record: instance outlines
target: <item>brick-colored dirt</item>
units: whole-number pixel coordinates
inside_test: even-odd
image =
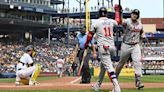
[[[0,83],[0,90],[74,90],[89,89],[87,90],[91,89],[91,85],[95,83],[85,84],[79,84],[80,78],[78,77],[63,77],[65,78],[60,78],[52,80],[41,81],[39,85],[35,86],[31,86],[25,85],[15,86],[15,84],[13,83]],[[143,83],[145,84],[145,88],[164,88],[164,83]],[[121,88],[135,88],[134,83],[120,83]],[[112,83],[103,83],[102,85],[102,89],[112,89]]]

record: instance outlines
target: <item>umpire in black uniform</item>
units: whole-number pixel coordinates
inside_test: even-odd
[[[81,72],[82,78],[80,83],[90,83],[91,77],[89,65],[89,59],[91,59],[91,57],[92,47],[95,45],[91,43],[95,43],[94,42],[93,38],[89,45],[86,57],[85,57],[83,66]],[[87,33],[85,28],[86,27],[82,28],[80,32],[78,34],[77,32],[78,47],[78,55],[80,63],[81,64],[85,48],[85,44],[87,40],[88,31]]]

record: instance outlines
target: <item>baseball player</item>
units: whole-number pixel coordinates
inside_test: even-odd
[[[95,21],[96,22],[92,24],[91,29],[88,35],[86,44],[84,45],[87,46],[89,42],[92,38],[95,33],[96,33],[97,37],[97,41],[98,51],[100,56],[101,64],[101,70],[99,74],[99,79],[97,81],[92,87],[94,91],[99,91],[101,85],[105,74],[105,71],[107,71],[109,78],[113,84],[114,87],[113,88],[112,92],[121,92],[121,90],[117,79],[115,74],[114,69],[112,65],[111,56],[112,53],[115,52],[116,49],[114,44],[113,29],[115,25],[116,27],[117,23],[116,21],[112,19],[108,19],[107,16],[107,9],[105,7],[101,7],[99,10],[99,19]]]
[[[131,14],[131,18],[129,19],[124,20],[123,24],[124,28],[123,43],[122,41],[121,51],[120,60],[116,68],[116,76],[118,77],[120,73],[120,72],[123,67],[125,63],[126,61],[127,63],[128,58],[131,56],[133,63],[135,71],[135,78],[136,82],[135,83],[137,88],[139,89],[144,87],[144,86],[141,82],[142,71],[141,68],[141,52],[139,42],[140,42],[140,38],[143,32],[143,27],[141,23],[141,22],[138,21],[140,14],[139,10],[138,9],[134,9]]]
[[[57,60],[56,63],[57,71],[58,77],[62,77],[63,73],[64,69],[63,71],[64,67],[64,60],[61,58]]]
[[[34,62],[32,58],[33,57],[35,56],[35,52],[33,46],[31,45],[27,46],[25,49],[26,53],[24,53],[22,57],[21,56],[20,60],[17,65],[16,70],[16,83],[15,81],[16,86],[20,85],[22,83],[27,85],[27,84],[31,85],[35,85],[37,84],[36,79],[38,76],[40,72],[40,65],[38,64],[34,65]]]

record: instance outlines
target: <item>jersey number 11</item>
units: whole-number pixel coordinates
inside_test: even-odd
[[[105,37],[110,37],[111,36],[110,29],[109,27],[104,27]]]

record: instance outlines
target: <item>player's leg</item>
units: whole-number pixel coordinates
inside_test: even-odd
[[[63,75],[63,67],[61,67],[60,70],[60,79]]]
[[[83,56],[84,52],[83,48],[82,50],[81,48],[79,51],[79,57],[78,55],[79,59],[79,65],[78,70],[80,68]],[[85,71],[83,68],[82,66],[81,73],[81,77],[82,75],[80,83],[83,83],[85,80],[83,75],[83,71]]]
[[[16,86],[18,82],[22,83],[23,84],[28,84],[24,82],[24,80],[28,80],[29,82],[29,77],[33,72],[35,68],[36,67],[31,67],[21,70],[17,71],[16,76]],[[23,80],[22,81],[22,79],[23,79]]]
[[[21,77],[20,79],[21,75],[21,72],[23,71],[20,70],[16,72],[16,80],[15,85],[18,86],[19,86],[21,82]]]
[[[97,92],[99,91],[103,80],[106,72],[106,69],[105,69],[103,64],[101,62],[100,66],[100,70],[99,75],[97,82],[93,85],[92,84],[92,89]]]
[[[55,68],[57,69],[57,75],[59,78],[60,72],[60,68],[59,67]]]
[[[87,55],[84,60],[83,68],[83,72],[84,82],[86,83],[90,83],[91,77],[89,63],[90,58],[91,60],[91,49],[89,47],[87,54]]]
[[[132,52],[131,56],[132,56],[133,63],[135,72],[135,83],[137,88],[139,89],[144,87],[144,86],[141,81],[142,74],[142,70],[141,66],[142,68],[141,61],[141,50],[139,44],[138,44],[133,48]]]
[[[116,68],[116,76],[118,77],[125,63],[126,61],[127,63],[127,61],[130,56],[130,49],[132,47],[123,43],[122,44],[121,49],[120,60]]]
[[[110,49],[105,50],[103,47],[99,47],[99,50],[102,64],[103,64],[108,74],[109,79],[110,79],[113,84],[114,88],[113,87],[113,92],[121,92],[121,90],[117,79],[115,74],[111,59],[110,50]]]
[[[34,68],[34,72],[33,70],[32,75],[29,82],[29,85],[36,85],[36,80],[40,73],[41,68],[40,64],[37,64],[33,66]]]

